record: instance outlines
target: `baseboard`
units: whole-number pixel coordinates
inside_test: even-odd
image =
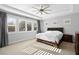
[[[32,39],[28,39],[26,40],[25,38],[24,40],[20,40],[12,42],[9,42],[8,45],[12,45],[18,43],[25,41],[34,40]]]

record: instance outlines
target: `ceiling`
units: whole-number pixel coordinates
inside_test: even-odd
[[[49,5],[49,8],[46,8],[51,11],[46,11],[50,14],[41,14],[36,12],[39,12],[35,9],[33,8],[37,8],[40,9],[40,5],[43,5],[41,4],[7,4],[8,6],[21,10],[25,12],[27,12],[40,17],[43,18],[51,17],[52,16],[53,17],[59,15],[70,13],[73,11],[73,5],[71,4],[43,4],[44,7],[45,5],[45,7]]]

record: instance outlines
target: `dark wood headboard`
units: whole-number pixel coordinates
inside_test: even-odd
[[[53,30],[61,31],[63,33],[64,32],[64,28],[60,27],[56,27],[58,28],[48,28],[47,31],[55,31]]]

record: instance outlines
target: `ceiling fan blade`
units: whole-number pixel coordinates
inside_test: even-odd
[[[32,7],[33,8],[37,10],[40,10],[38,8]]]
[[[43,5],[40,5],[42,10],[43,6]]]
[[[42,16],[43,12],[39,11]]]
[[[53,10],[45,9],[45,11],[51,11]]]
[[[44,10],[50,7],[48,6],[44,8]]]
[[[35,13],[37,14],[41,12],[39,12],[39,11]]]
[[[44,12],[41,12],[41,16],[43,13]]]
[[[42,11],[46,14],[50,14],[48,13],[44,11]]]

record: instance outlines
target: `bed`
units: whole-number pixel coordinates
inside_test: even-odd
[[[60,39],[57,39],[58,40],[58,42],[56,41],[56,39],[54,39],[54,37],[55,35],[52,35],[52,32],[54,32],[54,34],[55,34],[55,32],[63,33],[63,28],[49,28],[47,29],[47,32],[44,33],[39,33],[39,34],[37,34],[36,38],[37,38],[37,42],[41,42],[41,43],[44,43],[52,46],[56,46],[58,49],[62,41],[63,34],[62,37]],[[48,36],[52,36],[53,41]],[[51,34],[49,35],[49,32],[51,32]],[[42,38],[40,38],[40,35]],[[37,36],[39,36],[38,38]],[[48,36],[45,35],[48,35]],[[43,37],[45,37],[43,38]],[[54,41],[55,40],[55,41]]]

